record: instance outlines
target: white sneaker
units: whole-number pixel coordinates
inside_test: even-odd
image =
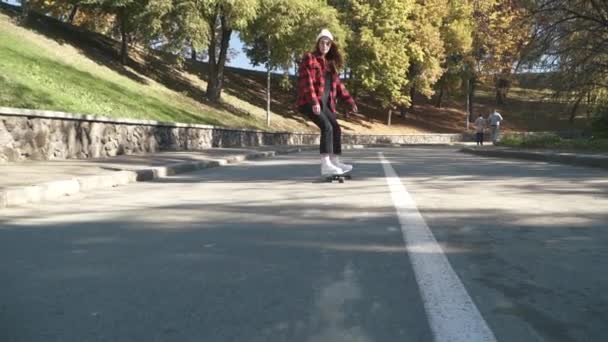
[[[343,170],[337,167],[330,163],[322,163],[321,166],[321,174],[324,176],[335,175],[339,175],[344,173]]]
[[[338,157],[336,156],[332,156],[330,159],[332,164],[341,169],[344,173],[349,172],[353,169],[353,166],[349,164],[344,164],[340,162]]]
[[[342,170],[343,170],[344,173],[349,172],[353,169],[353,166],[349,164],[344,164],[338,161],[339,162],[334,163],[336,166]]]

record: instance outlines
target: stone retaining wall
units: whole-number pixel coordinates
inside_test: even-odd
[[[199,150],[214,147],[240,147],[270,145],[301,145],[318,144],[319,135],[311,133],[277,133],[249,130],[235,130],[203,125],[170,123],[140,120],[120,120],[82,115],[75,115],[58,112],[38,111],[4,108],[0,108],[0,162],[27,160],[41,160],[83,158],[96,158],[126,154],[172,150]]]
[[[345,144],[371,145],[376,144],[447,144],[456,142],[469,141],[473,139],[471,135],[465,134],[442,134],[438,133],[436,134],[421,134],[399,135],[344,135],[342,141]]]
[[[319,143],[319,135],[312,133],[267,132],[252,130],[240,130],[193,124],[167,123],[154,121],[114,119],[84,115],[78,115],[65,113],[0,107],[0,162],[28,160],[41,160],[83,158],[96,158],[126,154],[172,150],[197,150],[215,147],[241,147],[271,145],[314,145]],[[343,135],[344,144],[440,144],[473,140],[469,134],[413,134],[411,135]]]

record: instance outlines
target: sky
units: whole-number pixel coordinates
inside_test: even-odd
[[[229,49],[233,49],[234,51],[238,52],[237,56],[231,59],[231,61],[227,63],[230,66],[245,69],[263,71],[267,71],[263,65],[254,67],[246,55],[243,51],[243,43],[240,39],[238,33],[233,33],[230,40],[229,45]]]

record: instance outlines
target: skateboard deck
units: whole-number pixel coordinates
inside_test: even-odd
[[[346,174],[337,175],[333,175],[323,176],[325,182],[333,183],[331,182],[337,181],[340,183],[344,183],[344,182],[347,178],[348,180],[352,179],[352,176],[350,174],[346,173]]]

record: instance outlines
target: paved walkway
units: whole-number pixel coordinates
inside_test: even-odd
[[[303,146],[279,147],[266,146],[246,149],[211,149],[203,151],[177,152],[165,152],[131,155],[124,155],[108,158],[73,160],[39,161],[32,161],[12,163],[0,163],[0,208],[38,202],[45,200],[89,190],[116,186],[137,181],[151,180],[173,174],[207,168],[252,159],[271,157],[277,154],[297,152],[312,148]]]
[[[117,186],[133,182],[151,180],[183,172],[187,172],[251,159],[271,157],[277,154],[299,152],[303,150],[315,150],[317,146],[265,146],[252,148],[212,149],[201,151],[179,152],[163,152],[147,154],[127,155],[108,158],[77,160],[32,161],[13,163],[0,163],[0,208],[38,202],[90,190]],[[569,152],[558,152],[542,150],[524,150],[492,146],[476,147],[474,143],[454,144],[461,147],[460,152],[493,157],[513,158],[562,163],[574,165],[598,167],[608,169],[608,154],[585,154]],[[345,148],[364,147],[362,146],[348,146]]]
[[[479,147],[472,145],[461,149],[462,152],[473,154],[493,157],[512,158],[559,163],[573,165],[608,169],[608,153],[585,153],[573,151],[555,151],[539,149],[519,149],[497,146],[487,146]]]

